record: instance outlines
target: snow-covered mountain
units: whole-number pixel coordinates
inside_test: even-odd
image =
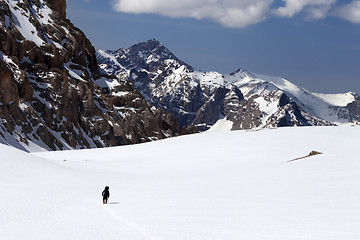
[[[77,29],[66,17],[66,0],[35,0],[31,1],[1,0],[0,6],[0,141],[17,147],[24,150],[35,149],[45,149],[49,150],[113,146],[143,142],[179,135],[180,129],[175,118],[160,109],[151,108],[131,82],[105,74],[99,70],[94,48],[81,30]]]
[[[158,240],[241,240],[360,240],[360,174],[359,149],[360,127],[303,127],[270,129],[258,131],[235,131],[195,134],[142,144],[109,148],[37,153],[30,154],[0,144],[0,152],[7,157],[0,157],[0,237],[5,240]],[[110,186],[110,204],[103,206],[101,193],[105,186]],[[314,149],[322,154],[294,161],[290,161],[309,154]]]
[[[356,93],[335,94],[315,94],[297,86],[285,79],[278,77],[272,77],[251,73],[243,69],[239,69],[233,73],[225,75],[215,72],[204,72],[196,70],[180,60],[156,39],[152,39],[132,46],[126,49],[121,49],[114,51],[97,50],[97,57],[100,68],[108,73],[131,80],[147,101],[154,106],[162,108],[175,115],[182,126],[195,125],[202,130],[211,129],[257,129],[270,127],[335,125],[351,123],[358,123],[360,119],[360,104],[359,97]]]

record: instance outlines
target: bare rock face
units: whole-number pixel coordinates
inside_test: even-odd
[[[50,4],[49,5],[54,11],[58,13],[61,18],[65,19],[66,17],[66,0],[48,0],[46,1]]]
[[[346,107],[348,110],[352,119],[354,120],[352,121],[356,121],[360,122],[360,100],[356,100],[352,102],[347,105]]]
[[[150,141],[178,135],[184,133],[173,116],[149,106],[140,93],[130,82],[100,73],[94,47],[81,30],[77,29],[66,17],[66,0],[35,0],[33,1],[0,1],[0,141],[9,143],[21,149],[28,150],[35,150],[46,149],[51,150],[116,146]]]
[[[18,86],[15,81],[11,71],[9,70],[5,64],[0,62],[0,76],[1,82],[0,80],[1,101],[3,105],[7,105],[10,103],[18,103],[19,101],[18,90]]]

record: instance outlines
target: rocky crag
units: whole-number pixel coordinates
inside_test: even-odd
[[[177,117],[181,126],[195,125],[201,130],[206,130],[210,128],[221,130],[255,129],[290,126],[324,126],[344,124],[357,124],[360,120],[359,107],[360,103],[358,95],[354,93],[338,94],[315,94],[295,85],[283,78],[265,76],[251,73],[243,69],[225,75],[215,72],[205,72],[199,71],[178,59],[173,53],[155,39],[136,44],[126,49],[110,50],[97,50],[97,56],[100,68],[109,73],[124,78],[128,78],[143,95],[146,100],[152,105],[163,108]]]
[[[31,151],[42,150],[57,150],[114,146],[138,143],[174,136],[188,132],[184,129],[181,130],[177,121],[173,116],[158,108],[150,107],[132,83],[106,74],[99,70],[94,47],[81,30],[75,27],[66,17],[66,0],[2,0],[0,4],[0,142],[12,145],[18,148]]]

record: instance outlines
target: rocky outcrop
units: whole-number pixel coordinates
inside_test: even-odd
[[[64,19],[66,18],[66,0],[47,0],[48,3],[52,10],[56,13],[58,13],[61,18]]]
[[[354,121],[360,122],[360,100],[355,100],[357,101],[354,101],[348,104],[346,107],[348,109],[351,119]]]
[[[132,83],[100,72],[94,48],[82,31],[75,27],[66,17],[66,0],[52,0],[18,1],[4,0],[0,4],[0,140],[25,150],[37,150],[46,149],[50,150],[115,146],[145,142],[190,132],[194,129],[185,130],[180,128],[175,117],[161,110],[150,107]]]

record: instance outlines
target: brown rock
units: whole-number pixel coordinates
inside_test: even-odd
[[[6,64],[0,60],[0,102],[4,104],[4,105],[8,105],[11,102],[17,102],[19,101],[18,90],[17,85],[14,79],[12,71],[8,68]]]
[[[47,0],[47,1],[52,9],[53,10],[58,12],[60,17],[63,19],[67,18],[66,17],[66,0]]]

